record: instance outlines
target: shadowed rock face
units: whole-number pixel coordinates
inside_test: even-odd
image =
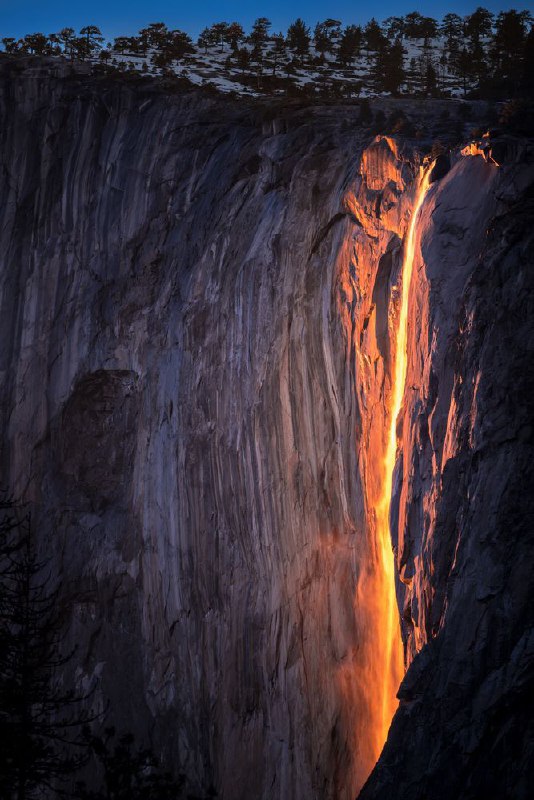
[[[384,448],[402,243],[411,208],[416,160],[409,149],[387,139],[363,140],[350,109],[293,110],[270,122],[243,106],[231,107],[197,95],[175,96],[36,69],[5,77],[0,86],[0,270],[1,482],[33,504],[42,546],[56,562],[80,655],[75,680],[111,699],[113,719],[151,740],[201,790],[212,784],[225,800],[353,798],[373,765],[368,733],[373,723],[372,648],[376,579],[373,505],[380,492],[378,463]],[[498,757],[508,765],[509,785],[520,787],[528,753],[515,738],[531,669],[529,642],[528,480],[532,450],[528,358],[532,345],[527,194],[532,177],[527,164],[491,165],[478,156],[457,161],[431,189],[421,218],[419,259],[412,288],[414,315],[402,429],[403,453],[394,505],[400,601],[409,667],[388,745],[362,796],[459,797],[471,778],[473,798]]]
[[[53,428],[53,436],[57,441],[53,459],[58,468],[64,483],[61,494],[78,493],[96,510],[117,499],[121,489],[126,490],[131,482],[135,441],[134,430],[138,409],[135,392],[135,373],[124,370],[107,370],[101,369],[86,375],[76,383],[60,417]]]

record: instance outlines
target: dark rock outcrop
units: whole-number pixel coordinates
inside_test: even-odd
[[[447,153],[440,153],[435,159],[431,168],[430,183],[440,180],[446,175],[450,168],[450,155]]]

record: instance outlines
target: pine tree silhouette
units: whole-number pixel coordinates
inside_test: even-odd
[[[30,514],[10,500],[2,499],[0,503],[0,668],[0,796],[4,800],[27,800],[47,789],[61,795],[63,780],[77,770],[87,758],[87,747],[82,736],[82,726],[94,718],[87,709],[88,696],[81,696],[61,688],[60,671],[72,659],[73,651],[62,655],[64,641],[60,621],[57,590],[52,590],[49,563],[37,560]]]
[[[102,735],[93,735],[87,727],[85,735],[100,776],[100,786],[96,790],[87,787],[82,783],[78,784],[76,797],[80,800],[178,800],[184,797],[184,777],[175,778],[161,768],[161,764],[150,749],[138,747],[132,734],[127,733],[118,735],[114,727],[110,726],[105,729]]]

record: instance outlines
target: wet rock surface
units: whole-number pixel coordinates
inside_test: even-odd
[[[532,477],[534,389],[532,308],[534,235],[532,230],[534,170],[533,150],[523,142],[508,168],[498,168],[480,156],[459,161],[430,193],[422,214],[418,279],[412,284],[412,302],[419,312],[413,318],[402,428],[402,489],[396,497],[400,507],[398,566],[406,587],[402,590],[408,659],[412,662],[399,692],[401,702],[384,751],[360,798],[528,798],[532,791],[532,766],[534,762],[533,694],[534,680],[532,562],[534,546]]]
[[[375,454],[383,449],[398,275],[417,165],[413,147],[382,138],[370,145],[351,108],[293,109],[271,113],[194,94],[183,95],[50,69],[25,69],[0,75],[0,267],[1,483],[32,504],[43,549],[55,560],[80,657],[75,680],[111,700],[115,722],[149,739],[200,792],[212,785],[225,800],[353,798],[365,779],[366,731],[372,700],[362,683],[369,618],[361,598],[362,576],[373,571],[373,505],[379,493]],[[416,308],[402,430],[403,454],[395,498],[398,593],[410,666],[386,749],[362,797],[477,797],[498,787],[502,796],[524,797],[532,742],[526,700],[532,677],[531,554],[532,370],[531,157],[522,147],[502,170],[478,156],[459,160],[433,184],[423,215],[412,302]],[[501,784],[490,781],[495,760],[505,765]]]

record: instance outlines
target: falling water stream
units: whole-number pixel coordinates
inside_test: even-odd
[[[396,600],[394,561],[392,550],[389,520],[397,449],[397,418],[402,406],[407,367],[407,341],[409,294],[414,262],[418,217],[429,186],[431,169],[429,167],[423,174],[418,184],[413,211],[406,236],[401,274],[402,294],[395,339],[395,358],[392,370],[392,381],[387,418],[389,422],[385,454],[382,467],[381,494],[375,508],[376,530],[376,543],[379,562],[378,569],[380,575],[376,589],[379,595],[377,607],[379,618],[377,635],[372,647],[379,662],[377,670],[381,684],[378,688],[380,701],[374,713],[372,749],[375,762],[378,758],[386,740],[391,721],[398,705],[396,694],[404,673],[403,651]]]

